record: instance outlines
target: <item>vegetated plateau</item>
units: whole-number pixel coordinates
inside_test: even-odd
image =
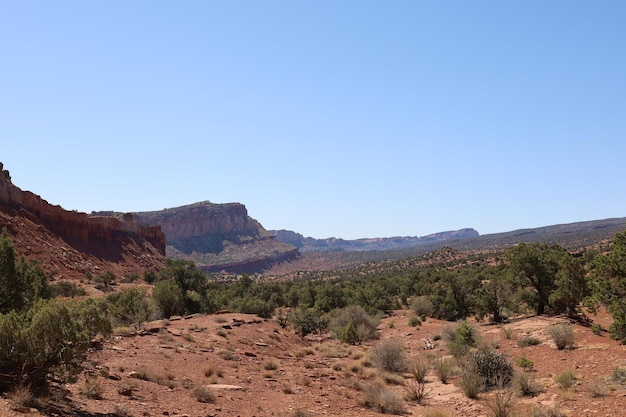
[[[48,210],[45,224],[13,203],[2,205],[0,252],[0,415],[159,416],[285,416],[410,414],[420,416],[492,416],[625,415],[626,406],[626,285],[626,227],[618,219],[603,222],[622,229],[607,236],[607,227],[583,226],[562,226],[447,242],[446,246],[420,252],[344,252],[304,255],[260,274],[204,273],[192,260],[164,258],[158,230],[143,231],[139,226],[126,227],[132,234],[110,233],[99,225],[117,222],[83,220],[92,235],[59,236],[52,220],[66,215]],[[317,269],[295,267],[324,257],[341,260]],[[25,198],[7,185],[1,191],[16,197],[21,205]],[[49,251],[58,251],[61,244],[66,257],[50,257]]]

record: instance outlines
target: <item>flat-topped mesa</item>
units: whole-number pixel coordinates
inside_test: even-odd
[[[246,207],[239,203],[217,204],[206,201],[157,211],[133,213],[137,222],[143,225],[159,225],[167,238],[167,257],[190,259],[197,263],[199,267],[206,271],[224,271],[240,273],[249,273],[262,272],[277,263],[293,260],[299,256],[297,248],[279,241],[274,235],[265,230],[259,222],[249,216]],[[111,214],[103,211],[98,214]]]
[[[0,208],[12,209],[20,212],[32,220],[43,225],[51,232],[59,236],[74,248],[101,256],[121,248],[121,239],[128,238],[148,241],[160,254],[165,255],[165,236],[158,226],[142,226],[134,220],[131,214],[113,217],[97,216],[91,216],[85,213],[66,210],[59,206],[50,204],[39,196],[29,191],[23,191],[12,183],[9,172],[2,169],[4,164],[0,163]]]

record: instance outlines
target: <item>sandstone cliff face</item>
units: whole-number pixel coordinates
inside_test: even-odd
[[[246,207],[239,203],[217,204],[206,201],[184,206],[158,211],[133,213],[137,222],[143,225],[159,225],[167,238],[167,256],[174,258],[181,258],[193,260],[204,270],[214,272],[224,271],[228,272],[247,273],[261,272],[276,263],[295,259],[299,254],[297,248],[282,242],[263,228],[260,223],[248,216]]]
[[[22,190],[14,185],[9,174],[0,162],[0,228],[6,227],[19,253],[25,256],[42,260],[43,265],[74,276],[87,272],[98,273],[107,270],[120,270],[139,273],[148,268],[157,269],[164,265],[165,253],[165,236],[158,226],[144,227],[134,221],[132,215],[124,215],[116,217],[92,216],[82,213],[64,210],[61,206],[52,205],[34,193]]]

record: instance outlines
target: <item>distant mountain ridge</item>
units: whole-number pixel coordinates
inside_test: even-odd
[[[466,228],[454,231],[448,231],[436,233],[420,237],[415,236],[372,238],[366,238],[351,240],[347,240],[333,237],[324,239],[318,239],[310,237],[305,237],[301,234],[287,230],[270,230],[269,232],[276,236],[278,240],[296,247],[302,252],[329,252],[352,251],[379,251],[408,248],[450,240],[473,238],[479,237],[479,233],[474,229],[470,228]]]

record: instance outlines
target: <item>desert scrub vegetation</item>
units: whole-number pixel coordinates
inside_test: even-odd
[[[478,334],[476,328],[466,321],[459,322],[461,323],[446,325],[442,330],[443,339],[447,342],[448,349],[455,358],[460,359],[468,353],[472,347],[476,347],[478,343]]]
[[[514,409],[513,394],[514,393],[508,390],[501,389],[496,391],[493,396],[486,401],[486,405],[490,412],[490,417],[513,417]]]
[[[376,368],[382,371],[397,373],[404,372],[407,368],[407,363],[404,345],[401,341],[392,339],[382,341],[375,346],[372,353],[372,360]]]
[[[443,384],[447,384],[451,378],[455,375],[456,369],[456,361],[452,358],[439,358],[435,359],[432,367],[434,372],[437,377]]]
[[[97,376],[87,376],[83,384],[80,388],[80,394],[88,398],[98,400],[103,398],[104,389],[100,380]]]
[[[517,360],[517,365],[522,368],[525,372],[529,372],[533,370],[534,366],[534,362],[526,357],[527,356],[523,355]]]
[[[211,403],[215,402],[216,398],[216,394],[210,389],[205,387],[197,386],[192,391],[192,395],[198,402],[203,403]]]
[[[566,389],[571,387],[575,385],[577,381],[576,377],[572,369],[567,369],[554,377],[555,381],[561,388]]]
[[[363,405],[367,407],[375,409],[381,413],[390,414],[401,415],[405,413],[405,405],[403,400],[394,389],[386,387],[385,385],[376,381],[366,385],[363,389]]]
[[[500,353],[484,347],[470,353],[467,360],[476,371],[483,379],[486,388],[499,387],[507,387],[511,381],[513,374],[513,366],[511,362],[504,353]]]
[[[417,316],[422,318],[431,317],[434,311],[434,306],[432,302],[428,296],[423,295],[412,298],[410,302],[409,307],[415,314]]]
[[[523,372],[523,373],[518,372],[514,375],[513,382],[513,386],[518,396],[523,397],[533,397],[543,392],[543,388],[536,380],[533,376]]]
[[[535,337],[526,336],[518,340],[518,346],[521,347],[526,347],[533,346],[541,344],[541,340]]]
[[[380,322],[380,318],[370,316],[362,307],[355,305],[351,305],[335,312],[330,322],[330,328],[337,338],[343,342],[354,345],[362,343],[364,341],[377,338],[377,328]]]
[[[559,350],[570,349],[574,348],[574,333],[573,326],[569,324],[559,324],[557,325],[551,326],[548,328],[548,332],[551,338]]]

